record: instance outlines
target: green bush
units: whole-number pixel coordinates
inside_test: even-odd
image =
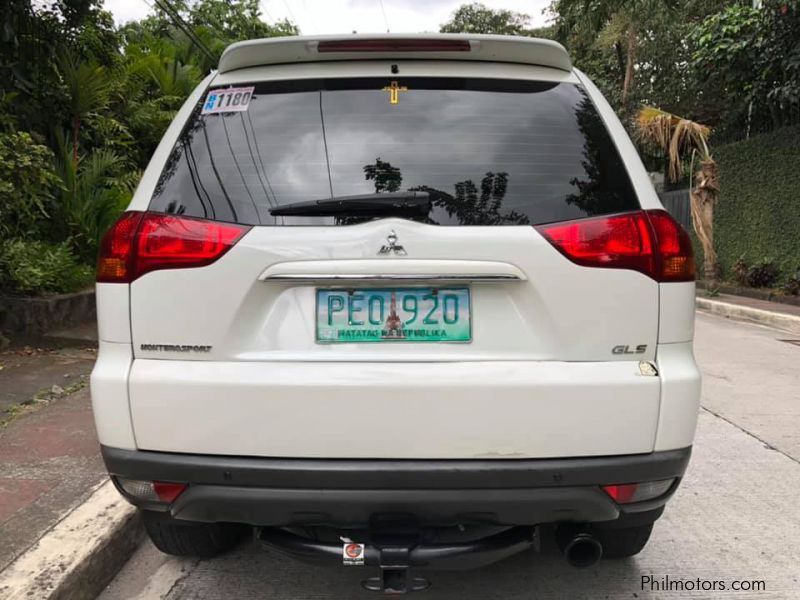
[[[800,269],[792,275],[788,277],[783,287],[783,291],[788,295],[800,295]]]
[[[25,132],[0,133],[0,236],[4,239],[12,237],[24,237],[37,234],[41,229],[48,214],[48,205],[53,197],[53,192],[61,182],[54,171],[53,154],[46,146],[36,143],[30,134]]]
[[[773,260],[769,258],[764,258],[750,267],[747,272],[746,281],[749,286],[758,288],[761,287],[771,287],[775,285],[778,280],[780,273]]]
[[[731,269],[731,273],[735,281],[740,285],[747,285],[747,280],[750,266],[743,254],[736,260]]]
[[[93,271],[90,267],[80,264],[69,248],[67,244],[51,244],[40,241],[18,240],[5,241],[0,248],[0,288],[5,293],[14,293],[28,295],[39,295],[45,293],[59,293],[75,291],[88,286],[93,277]]]
[[[715,241],[720,263],[727,278],[734,279],[733,266],[741,256],[747,261],[753,261],[765,256],[773,256],[775,265],[781,273],[794,273],[800,263],[800,143],[800,127],[792,126],[713,149],[713,153],[720,166],[720,199],[715,209],[714,226]],[[699,259],[703,259],[698,246],[694,246]]]

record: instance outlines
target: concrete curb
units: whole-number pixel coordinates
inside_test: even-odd
[[[724,317],[748,321],[757,323],[794,333],[800,334],[800,317],[783,313],[769,311],[706,298],[696,297],[696,308]]]
[[[141,541],[143,532],[136,510],[123,499],[109,480],[95,488],[90,497],[70,512],[25,553],[0,574],[0,597],[9,600],[51,599],[88,600],[96,598],[127,560]]]

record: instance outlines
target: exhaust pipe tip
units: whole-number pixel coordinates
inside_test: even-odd
[[[586,568],[594,565],[601,559],[603,552],[602,544],[591,533],[584,531],[580,531],[573,534],[569,534],[560,536],[560,544],[564,556],[570,565],[577,568]]]

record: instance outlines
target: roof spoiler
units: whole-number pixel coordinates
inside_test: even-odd
[[[555,41],[536,38],[492,35],[462,34],[353,34],[347,35],[278,37],[237,42],[227,48],[220,59],[218,71],[224,73],[245,68],[278,64],[365,59],[427,59],[501,62],[542,66],[569,72],[572,68],[572,63],[564,47]]]

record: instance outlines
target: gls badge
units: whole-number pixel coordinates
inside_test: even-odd
[[[647,348],[647,344],[638,345],[633,349],[628,345],[620,345],[616,346],[612,349],[612,353],[617,355],[622,354],[630,355],[633,354],[641,354],[646,352]]]

